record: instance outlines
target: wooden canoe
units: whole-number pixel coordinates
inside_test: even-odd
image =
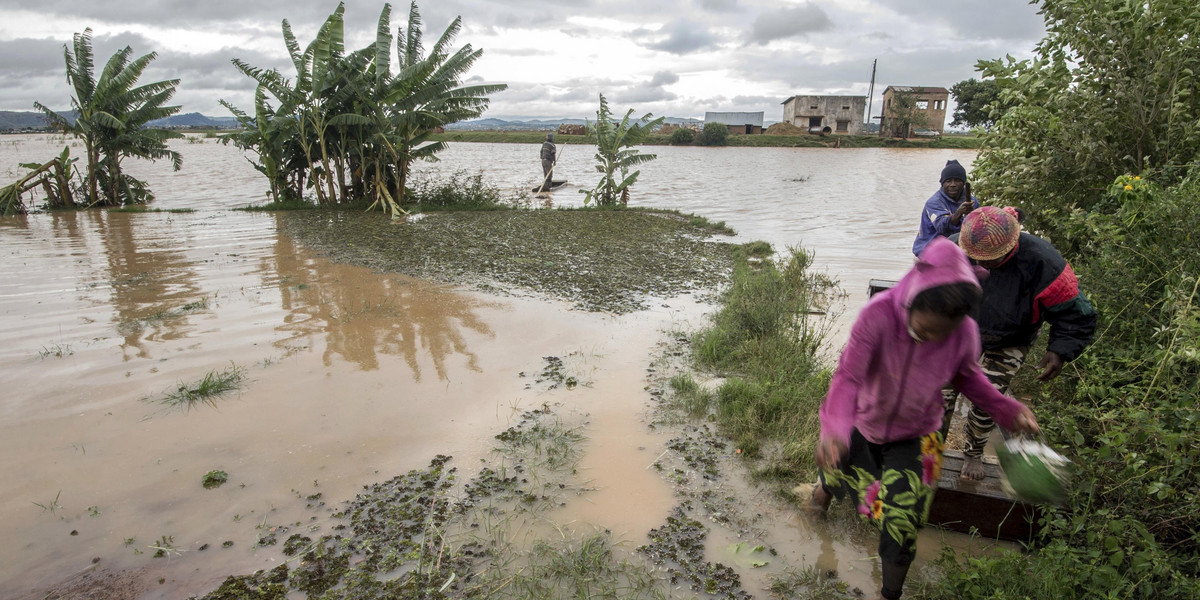
[[[952,530],[967,533],[973,528],[977,530],[980,536],[991,539],[1001,539],[1022,542],[1030,541],[1038,518],[1042,515],[1042,508],[1015,499],[1005,492],[1001,483],[1000,466],[984,461],[986,477],[981,482],[960,479],[963,457],[961,452],[954,450],[945,450],[938,490],[935,495],[928,522],[931,525],[939,525]]]
[[[552,191],[557,188],[567,183],[567,180],[551,180],[545,190],[540,187],[533,187],[531,191],[535,192],[548,191]]]

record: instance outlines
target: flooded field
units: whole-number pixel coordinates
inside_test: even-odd
[[[196,212],[129,214],[96,211],[0,219],[0,334],[6,342],[0,349],[0,480],[0,597],[30,597],[80,572],[136,573],[123,597],[178,598],[210,592],[228,575],[272,568],[283,560],[278,548],[257,545],[265,531],[297,523],[325,526],[324,516],[312,521],[313,496],[332,507],[349,500],[366,486],[427,465],[440,453],[471,474],[523,412],[546,405],[578,419],[585,439],[577,471],[587,484],[552,514],[561,536],[608,529],[621,547],[641,546],[678,504],[677,491],[653,466],[677,432],[650,425],[655,361],[667,332],[695,330],[711,308],[688,297],[656,299],[647,310],[619,316],[574,310],[569,303],[524,296],[496,296],[329,262],[280,233],[279,216],[227,210],[262,201],[263,182],[237,150],[203,140],[179,145],[185,170],[173,174],[167,164],[128,164],[157,194],[156,209],[190,208]],[[972,152],[934,150],[718,149],[653,147],[660,159],[644,167],[631,204],[694,212],[738,229],[738,242],[755,239],[816,249],[818,263],[850,291],[848,315],[863,301],[869,278],[894,278],[906,269],[916,216],[948,157],[970,163]],[[846,583],[870,591],[876,584],[873,541],[840,524],[815,524],[740,480],[732,450],[721,457],[729,475],[719,488],[756,519],[753,529],[780,555],[769,568],[742,568],[745,589],[763,597],[768,575],[785,564],[835,570]],[[536,178],[536,147],[452,143],[440,163],[421,167],[428,173],[483,170],[485,178],[515,191]],[[17,164],[56,155],[64,142],[44,135],[0,137],[0,181],[13,180]],[[192,406],[176,402],[180,388],[219,375],[236,377],[239,390]],[[557,174],[577,183],[591,178],[587,148],[565,147]],[[739,540],[736,528],[714,528],[707,545],[708,560],[718,560]],[[552,356],[576,385],[549,386],[535,381]],[[206,472],[226,471],[228,482],[211,490],[201,484]],[[559,205],[579,204],[578,186],[554,193]],[[921,551],[936,552],[938,539],[967,541],[931,531]]]

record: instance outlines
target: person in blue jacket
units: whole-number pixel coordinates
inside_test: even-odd
[[[923,208],[919,225],[919,230],[912,247],[913,254],[918,256],[931,240],[939,236],[948,237],[960,231],[963,217],[981,205],[971,194],[965,168],[956,160],[949,160],[943,169],[940,178],[941,188],[927,200]]]

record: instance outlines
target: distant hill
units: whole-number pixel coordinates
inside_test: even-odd
[[[45,118],[41,112],[0,111],[0,130],[26,130],[46,128],[47,126]]]
[[[239,127],[236,120],[233,116],[223,117],[210,117],[194,112],[169,117],[149,122],[149,127],[186,129],[193,128],[218,128],[227,129]],[[0,111],[0,131],[19,131],[44,129],[48,127],[43,114],[39,112]],[[60,113],[72,124],[75,118],[74,111]]]

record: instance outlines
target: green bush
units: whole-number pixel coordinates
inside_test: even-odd
[[[683,128],[678,128],[670,136],[670,145],[687,145],[692,143],[695,137],[694,133],[691,129]]]
[[[706,123],[697,141],[700,145],[707,146],[722,146],[726,145],[728,134],[728,129],[724,124],[716,123]]]
[[[481,172],[471,176],[460,170],[452,174],[448,180],[436,181],[432,179],[424,179],[412,186],[410,193],[415,205],[423,211],[466,210],[502,210],[510,207],[516,199],[506,199],[502,191],[497,187],[484,181]]]

